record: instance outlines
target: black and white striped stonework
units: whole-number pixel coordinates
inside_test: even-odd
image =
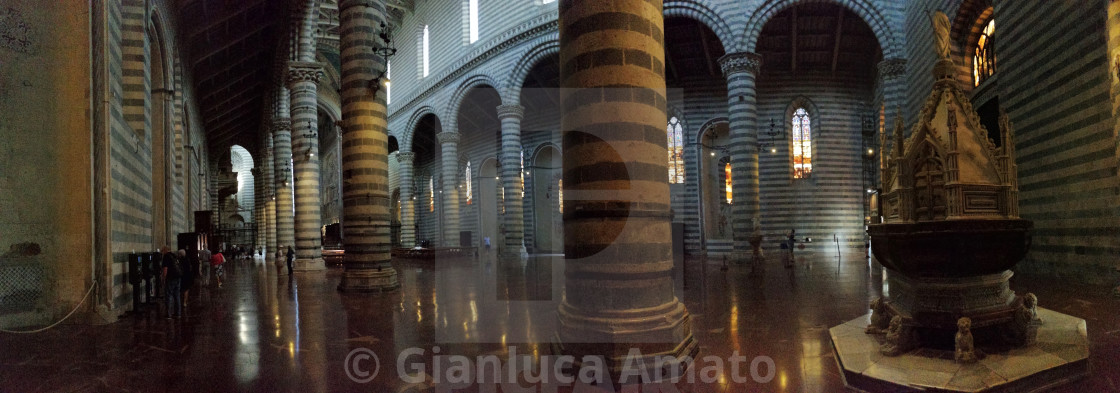
[[[257,180],[265,185],[265,204],[263,220],[263,229],[265,233],[265,238],[266,258],[273,257],[277,248],[276,228],[275,173],[275,158],[273,139],[273,135],[271,131],[271,124],[266,123],[268,127],[264,129],[264,156],[262,157],[263,163],[263,180]]]
[[[292,150],[295,205],[295,243],[296,259],[294,270],[321,270],[326,268],[321,255],[321,210],[319,188],[320,169],[319,164],[318,137],[317,86],[324,74],[321,65],[313,62],[289,62],[288,81],[291,98]]]
[[[523,201],[521,190],[521,170],[519,165],[522,146],[521,137],[521,122],[524,116],[524,108],[519,105],[501,105],[496,109],[501,123],[501,139],[500,164],[501,186],[504,191],[504,204],[505,212],[503,217],[504,229],[504,244],[502,251],[506,257],[520,256],[525,249],[524,236],[525,235]]]
[[[604,356],[609,367],[618,372],[629,349],[638,348],[644,356],[692,354],[697,348],[690,329],[689,313],[674,295],[671,273],[673,264],[669,213],[670,207],[666,155],[666,88],[664,76],[664,43],[662,1],[634,0],[581,1],[561,0],[559,6],[563,152],[565,259],[565,296],[559,308],[558,351],[563,354]],[[655,367],[651,359],[637,359],[640,368]],[[648,320],[660,321],[652,326]]]
[[[351,0],[340,3],[342,83],[342,115],[343,121],[342,150],[343,198],[344,264],[345,270],[338,289],[349,292],[379,292],[396,289],[399,285],[396,273],[391,264],[390,213],[390,192],[388,186],[388,134],[386,123],[385,88],[370,83],[386,69],[383,60],[372,52],[371,48],[380,46],[373,26],[382,25],[383,6],[373,1],[369,7],[365,1]]]
[[[274,120],[272,125],[275,174],[276,201],[275,205],[277,249],[286,253],[288,247],[295,247],[294,222],[294,211],[292,189],[292,167],[291,126],[288,108],[289,99],[286,88],[278,88],[277,105],[279,115]],[[286,269],[281,269],[281,273],[286,273]]]
[[[416,216],[415,211],[417,203],[414,198],[416,192],[413,187],[415,153],[408,151],[402,151],[398,153],[397,158],[399,165],[399,174],[401,206],[401,246],[407,248],[415,246],[417,233],[415,228]]]
[[[734,259],[746,259],[751,250],[749,238],[754,229],[754,225],[759,219],[760,204],[759,191],[758,145],[756,81],[761,63],[762,57],[756,53],[741,52],[726,54],[720,61],[724,74],[727,79],[729,116],[728,117],[732,174],[732,211],[731,224],[733,236]]]
[[[442,230],[442,246],[448,247],[453,246],[459,246],[460,230],[459,187],[459,163],[458,146],[460,139],[460,133],[445,131],[436,135],[441,148],[441,172],[442,186],[439,190],[442,192],[443,210],[441,215],[443,219],[441,226]]]

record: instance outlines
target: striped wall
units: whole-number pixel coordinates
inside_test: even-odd
[[[211,197],[205,194],[206,184],[199,174],[208,169],[209,157],[189,75],[184,73],[175,39],[176,20],[166,10],[170,9],[165,1],[107,0],[107,56],[104,60],[108,79],[106,83],[111,99],[107,104],[109,128],[109,150],[110,228],[109,239],[112,267],[108,273],[111,287],[107,303],[114,312],[121,312],[130,307],[131,297],[130,287],[127,283],[127,257],[130,252],[153,252],[152,227],[160,224],[152,222],[152,104],[150,55],[151,41],[147,27],[153,15],[160,15],[158,27],[163,29],[164,49],[172,54],[172,63],[167,65],[166,71],[171,73],[173,96],[168,101],[172,106],[168,111],[173,117],[166,122],[171,126],[167,133],[169,149],[165,158],[169,164],[167,181],[171,204],[168,208],[169,237],[174,238],[174,234],[191,230],[193,222],[193,210],[208,210]]]
[[[767,131],[772,118],[780,133],[774,146],[776,152],[766,151],[760,152],[760,183],[764,247],[776,249],[783,233],[796,229],[798,239],[813,238],[806,248],[819,251],[836,250],[833,235],[837,236],[842,248],[861,247],[864,242],[863,207],[866,202],[862,165],[866,153],[863,149],[860,116],[873,114],[871,107],[873,83],[869,76],[831,76],[827,74],[792,74],[763,74],[758,83],[758,104],[760,135]],[[813,166],[809,179],[793,179],[792,172],[790,110],[797,99],[807,100],[810,104],[807,108],[811,118]]]
[[[996,25],[1002,37],[996,43],[1000,104],[1005,108],[1016,131],[1016,147],[1019,176],[1020,215],[1035,222],[1032,248],[1023,269],[1095,282],[1107,282],[1120,264],[1120,217],[1118,194],[1115,118],[1110,103],[1111,74],[1107,46],[1105,2],[1004,1],[995,1]]]

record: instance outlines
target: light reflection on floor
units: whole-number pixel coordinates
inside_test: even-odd
[[[500,262],[493,258],[395,262],[403,289],[389,295],[341,295],[335,290],[342,272],[297,273],[294,281],[276,273],[274,266],[260,261],[231,261],[226,287],[195,289],[186,319],[166,322],[158,311],[105,326],[63,326],[35,336],[1,335],[0,391],[197,391],[201,386],[210,391],[326,392],[331,391],[428,392],[431,383],[408,383],[397,376],[397,356],[411,348],[421,348],[426,354],[411,359],[431,366],[435,346],[444,355],[507,357],[511,346],[517,354],[547,354],[556,326],[555,308],[562,295],[563,261],[556,255],[519,262]],[[885,276],[877,264],[867,262],[862,252],[837,257],[800,252],[797,266],[789,270],[772,260],[759,269],[733,264],[724,273],[718,261],[687,260],[687,270],[676,269],[677,292],[692,314],[693,332],[701,347],[701,355],[729,359],[737,353],[749,359],[764,355],[774,360],[776,377],[768,383],[734,384],[726,372],[719,373],[714,384],[681,385],[681,391],[704,392],[781,391],[810,392],[843,390],[827,335],[827,328],[866,313],[868,303],[885,290]],[[1092,349],[1093,377],[1058,391],[1116,391],[1120,378],[1120,304],[1103,288],[1097,291],[1016,277],[1012,288],[1037,293],[1042,306],[1087,319]],[[355,348],[369,348],[380,360],[380,373],[370,383],[356,384],[347,377],[344,361]],[[478,391],[477,385],[462,391]]]

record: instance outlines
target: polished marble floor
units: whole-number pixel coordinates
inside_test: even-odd
[[[231,262],[226,286],[194,289],[184,319],[166,320],[157,308],[104,326],[63,326],[35,335],[0,334],[0,392],[196,392],[434,392],[433,379],[460,376],[435,369],[456,354],[481,363],[486,356],[509,359],[509,347],[519,354],[547,355],[555,326],[555,309],[562,287],[562,261],[556,256],[539,256],[522,263],[500,263],[484,256],[480,260],[396,261],[403,290],[389,295],[343,295],[335,290],[342,272],[338,267],[319,273],[297,273],[293,281],[262,260]],[[721,272],[719,260],[688,259],[676,273],[677,289],[691,313],[695,335],[701,347],[700,355],[729,359],[737,352],[748,360],[771,358],[775,369],[767,382],[736,383],[728,365],[677,386],[681,392],[836,392],[844,390],[828,339],[828,328],[866,313],[869,301],[883,293],[883,271],[860,254],[837,256],[802,252],[796,267],[788,270],[772,259],[760,269],[735,265]],[[1043,307],[1086,319],[1091,346],[1092,377],[1058,389],[1064,392],[1120,392],[1120,300],[1111,297],[1108,288],[1089,288],[1042,279],[1015,277],[1012,288],[1036,293]],[[398,360],[412,348],[422,348],[424,355],[403,357],[402,368],[417,379],[405,380],[398,376]],[[444,391],[514,391],[511,384],[495,390],[488,383]],[[379,371],[370,382],[356,383],[374,368],[369,353],[379,358]],[[766,361],[759,363],[759,377],[767,377]],[[435,346],[446,361],[433,363]],[[529,377],[521,376],[522,386],[531,386]],[[414,373],[421,364],[427,373]]]

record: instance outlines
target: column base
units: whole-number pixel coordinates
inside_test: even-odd
[[[348,269],[344,272],[340,283],[337,288],[340,292],[349,293],[382,293],[395,291],[400,288],[397,273],[393,267],[379,269]]]
[[[649,382],[657,382],[683,375],[699,351],[699,346],[691,331],[691,322],[689,314],[682,303],[675,301],[666,305],[650,309],[618,311],[589,315],[565,303],[559,307],[559,330],[550,346],[553,354],[572,356],[576,370],[582,367],[586,357],[598,357],[612,381],[622,385]],[[642,374],[653,377],[654,381],[641,381]]]
[[[293,268],[294,271],[319,271],[326,270],[326,267],[324,259],[320,257],[316,258],[308,259],[298,259],[298,258],[294,261]]]

